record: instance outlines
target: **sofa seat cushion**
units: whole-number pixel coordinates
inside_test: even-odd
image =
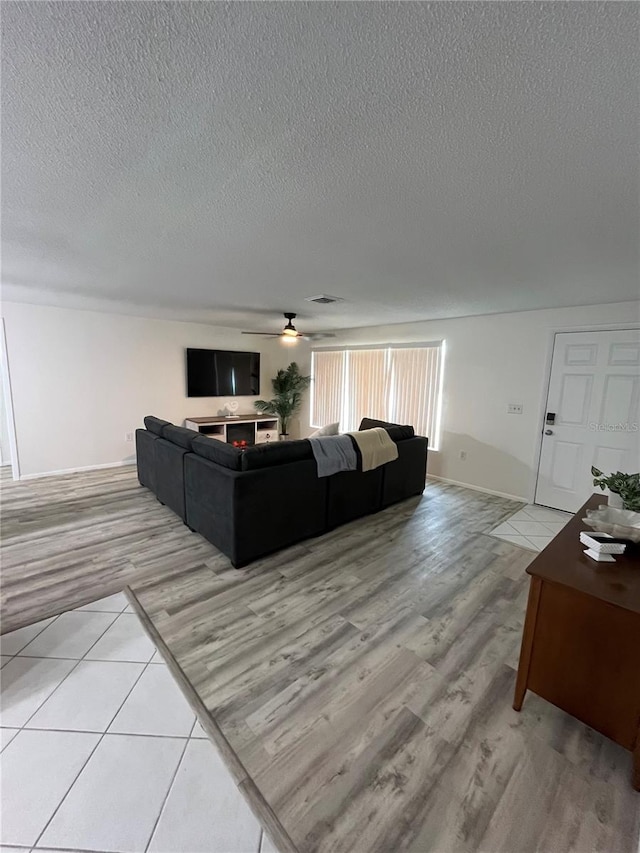
[[[409,425],[400,425],[374,419],[367,418],[363,418],[359,426],[359,430],[365,430],[375,428],[382,428],[386,429],[391,439],[396,442],[414,437],[415,433],[413,426]]]
[[[193,439],[192,446],[192,451],[200,456],[229,469],[237,471],[241,471],[243,452],[229,444],[218,440],[200,435]]]
[[[276,442],[252,446],[242,453],[242,471],[255,470],[314,458],[309,440],[303,439],[299,440]]]
[[[162,436],[164,427],[173,425],[169,422],[154,416],[144,416],[144,422],[146,429],[158,436]]]
[[[193,440],[200,435],[196,431],[172,425],[168,425],[163,428],[163,438],[189,451],[191,450]]]

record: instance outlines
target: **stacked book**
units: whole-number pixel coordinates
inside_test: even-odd
[[[608,534],[599,532],[589,533],[584,531],[580,533],[580,540],[583,545],[587,546],[584,552],[587,556],[596,561],[601,562],[615,562],[613,554],[623,554],[626,548],[626,544],[623,540],[617,539]]]

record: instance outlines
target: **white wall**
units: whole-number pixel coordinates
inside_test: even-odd
[[[224,405],[224,398],[188,399],[185,395],[184,350],[186,346],[260,350],[262,354],[261,397],[271,396],[270,379],[277,369],[296,359],[304,372],[309,370],[311,348],[302,342],[291,348],[257,337],[246,338],[234,330],[206,325],[13,303],[3,304],[21,474],[26,475],[133,460],[134,447],[124,437],[141,425],[144,414],[153,413],[179,424],[188,416],[214,414]],[[634,302],[371,327],[344,331],[326,344],[341,346],[377,343],[446,340],[446,350],[441,450],[429,454],[430,474],[527,499],[532,497],[553,330],[640,323],[640,302]],[[306,401],[298,428],[303,436],[310,432]],[[506,415],[507,402],[523,403],[523,415]],[[241,408],[251,412],[254,398],[241,398]],[[460,449],[467,452],[467,460],[459,460]]]
[[[428,467],[432,475],[527,499],[532,499],[537,467],[537,455],[548,376],[553,331],[613,324],[638,324],[640,320],[640,301],[596,306],[524,312],[344,330],[328,344],[337,346],[446,340],[442,421],[442,442],[439,452],[430,452]],[[509,402],[523,403],[523,415],[507,415],[506,408]],[[307,406],[301,430],[304,436],[309,430]],[[309,356],[300,360],[302,366],[309,368]],[[459,458],[460,450],[467,453],[466,461]]]
[[[261,351],[261,397],[271,396],[270,380],[276,369],[292,361],[291,354],[279,342],[241,335],[238,331],[206,325],[5,302],[2,309],[5,325],[21,476],[134,460],[135,444],[127,443],[124,436],[142,425],[143,416],[151,413],[180,425],[186,416],[216,415],[228,398],[186,398],[184,348],[186,346]],[[239,412],[253,412],[254,397],[239,397]]]
[[[0,380],[0,465],[9,465],[11,461],[8,426],[8,415],[5,404],[3,383]]]

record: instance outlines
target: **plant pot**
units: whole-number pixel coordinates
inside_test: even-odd
[[[612,508],[616,508],[620,509],[623,508],[623,501],[620,495],[616,492],[610,491],[608,498],[608,506]]]
[[[281,441],[285,441],[289,439],[289,433],[280,433],[279,436],[279,440]]]

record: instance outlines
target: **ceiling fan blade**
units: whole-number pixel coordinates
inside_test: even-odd
[[[242,331],[241,333],[245,335],[254,335],[269,336],[273,336],[280,337],[282,333],[269,333],[265,332],[247,331]]]
[[[329,338],[334,338],[337,336],[333,333],[311,333],[302,336],[306,340],[310,341],[314,341],[321,340]]]

